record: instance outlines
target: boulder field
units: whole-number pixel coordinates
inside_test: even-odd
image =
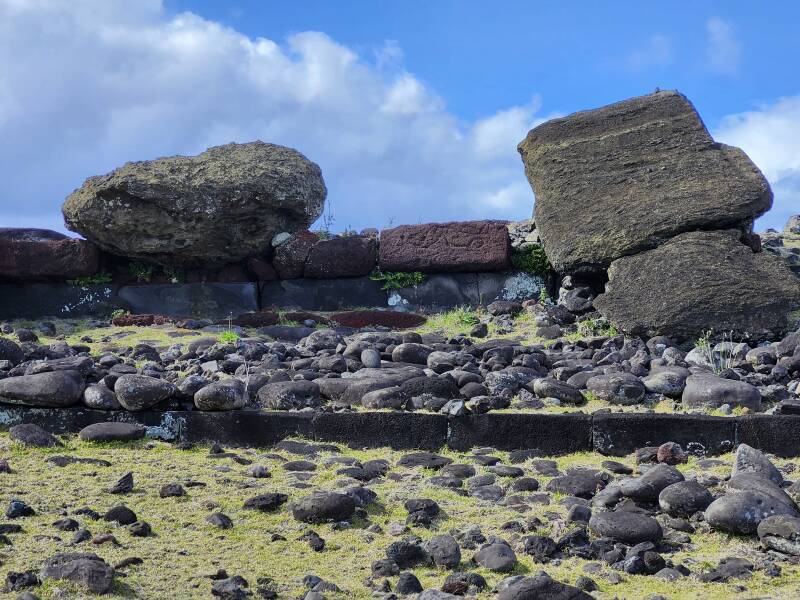
[[[462,319],[467,325],[459,333],[426,325],[427,333],[370,326],[355,328],[336,323],[336,314],[297,313],[304,325],[275,324],[277,316],[264,312],[264,327],[246,330],[237,327],[220,335],[221,326],[196,320],[150,326],[161,342],[123,344],[136,328],[109,328],[108,322],[96,322],[94,328],[78,330],[70,341],[41,341],[36,332],[58,333],[41,323],[33,330],[5,323],[0,328],[8,336],[0,336],[0,403],[41,408],[63,408],[82,405],[97,410],[138,412],[172,410],[222,411],[255,409],[332,412],[373,409],[433,412],[455,417],[510,408],[522,411],[581,410],[588,404],[590,410],[703,412],[800,413],[800,331],[757,344],[700,340],[692,346],[664,336],[636,337],[621,335],[599,317],[587,319],[549,301],[519,303],[497,300],[483,312],[456,311],[444,320]],[[251,326],[260,314],[253,312]]]

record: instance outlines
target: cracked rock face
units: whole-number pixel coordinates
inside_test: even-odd
[[[536,195],[535,216],[537,230],[551,262],[559,273],[606,269],[615,259],[655,247],[680,233],[701,229],[748,228],[754,219],[772,207],[772,193],[766,179],[742,150],[714,142],[689,99],[675,91],[664,91],[549,121],[531,130],[518,147],[527,176]]]
[[[129,163],[106,175],[90,178],[66,199],[62,209],[67,227],[79,233],[108,252],[132,258],[164,264],[188,267],[230,263],[266,250],[277,233],[304,230],[321,215],[326,194],[320,167],[295,150],[272,144],[253,142],[213,147],[194,157],[179,156]]]

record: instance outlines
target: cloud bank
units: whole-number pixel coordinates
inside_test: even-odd
[[[731,115],[724,119],[713,135],[718,141],[743,148],[764,173],[772,187],[775,198],[772,210],[757,222],[757,227],[782,229],[789,216],[800,213],[800,96],[781,98],[776,102],[760,106],[757,110]]]
[[[158,0],[74,0],[0,0],[0,139],[0,225],[61,227],[60,203],[89,176],[104,173],[127,161],[177,154],[195,154],[212,145],[260,139],[297,148],[323,167],[335,229],[385,226],[389,223],[481,218],[526,218],[531,214],[533,199],[515,146],[537,122],[538,99],[470,123],[460,122],[431,88],[402,67],[402,49],[393,40],[362,57],[320,32],[297,33],[280,42],[250,37],[188,12],[169,18]]]
[[[416,222],[486,218],[522,219],[531,215],[534,200],[515,147],[530,128],[542,121],[538,96],[521,106],[512,106],[468,123],[455,117],[432,87],[405,69],[402,46],[393,39],[359,54],[320,32],[301,32],[282,40],[251,38],[225,26],[190,13],[169,16],[159,0],[0,0],[0,197],[0,226],[42,226],[61,230],[60,202],[88,176],[105,173],[125,162],[178,154],[195,154],[212,145],[258,139],[295,147],[323,167],[334,230]],[[766,173],[776,191],[775,209],[758,224],[780,228],[789,214],[800,211],[800,95],[724,119],[715,134],[718,139],[743,147]],[[714,19],[708,23],[711,65],[730,74],[738,68],[741,48],[728,24]],[[649,39],[647,52],[630,65],[639,69],[662,66],[673,61],[671,41],[658,33]]]

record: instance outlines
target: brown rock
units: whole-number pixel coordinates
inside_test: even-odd
[[[395,329],[402,329],[421,326],[428,320],[420,314],[398,312],[386,310],[356,310],[337,313],[332,315],[331,319],[342,326],[349,327],[358,328],[370,326],[383,326]]]
[[[88,241],[76,239],[64,239],[48,241],[18,241],[0,240],[0,279],[20,281],[53,280],[62,280],[92,276],[98,272],[98,248]]]
[[[304,276],[308,278],[339,278],[364,276],[374,270],[377,260],[377,243],[374,238],[362,236],[347,236],[320,241],[311,248],[305,267]]]
[[[270,311],[259,311],[261,312],[245,313],[240,315],[232,320],[232,324],[237,326],[244,327],[255,328],[269,326],[277,324],[279,320],[279,316],[277,313]]]
[[[505,270],[511,266],[510,243],[507,227],[503,221],[468,221],[464,222],[436,223],[417,225],[405,225],[381,231],[379,267],[385,271],[461,272]]]
[[[193,268],[215,267],[235,262],[266,251],[275,235],[281,232],[295,232],[307,227],[319,217],[323,208],[326,191],[320,168],[296,150],[258,141],[244,144],[228,144],[211,148],[196,156],[176,156],[128,163],[108,174],[90,178],[66,199],[62,207],[66,225],[110,253],[149,262]]]
[[[246,262],[246,267],[253,280],[258,281],[271,281],[278,278],[277,272],[271,263],[259,257],[250,257]]]
[[[112,320],[112,324],[119,327],[134,326],[143,326],[162,325],[168,322],[169,318],[162,315],[148,314],[138,314],[136,315],[125,315],[113,318]]]
[[[755,218],[768,210],[772,203],[772,191],[763,175],[742,150],[714,142],[689,99],[675,91],[664,91],[551,120],[531,130],[518,148],[535,195],[535,223],[548,257],[558,272],[601,270],[618,258],[653,248],[674,236],[691,230],[736,228],[746,232]]]
[[[7,241],[25,241],[30,242],[53,241],[68,239],[66,235],[52,230],[32,228],[0,228],[0,240]]]
[[[304,277],[305,265],[312,247],[319,241],[318,235],[309,231],[301,231],[291,236],[289,240],[275,248],[273,261],[273,265],[278,274],[281,279],[292,279]]]
[[[289,311],[282,314],[285,320],[300,323],[302,323],[307,320],[313,320],[320,324],[329,324],[329,319],[324,316],[317,313],[305,311]]]

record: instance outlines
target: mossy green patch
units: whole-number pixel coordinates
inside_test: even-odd
[[[355,519],[351,526],[340,530],[330,525],[309,526],[294,520],[287,506],[271,514],[243,509],[244,499],[270,491],[286,492],[292,501],[310,492],[293,475],[282,468],[282,457],[296,459],[287,453],[252,449],[235,450],[239,456],[270,469],[272,478],[255,480],[247,474],[248,467],[228,458],[210,458],[208,446],[183,451],[163,442],[91,444],[70,436],[62,449],[30,449],[11,442],[6,434],[0,434],[0,454],[9,460],[14,473],[0,474],[0,501],[17,498],[27,501],[37,512],[35,516],[16,520],[25,532],[11,535],[13,546],[0,547],[0,578],[10,571],[38,569],[44,559],[59,551],[94,551],[112,564],[133,556],[142,557],[143,564],[125,568],[108,598],[208,598],[212,581],[207,577],[220,569],[246,578],[254,590],[258,578],[271,577],[281,597],[303,597],[302,576],[312,573],[340,586],[342,594],[325,594],[330,598],[370,598],[371,590],[364,586],[372,561],[385,557],[385,548],[398,538],[388,534],[390,523],[403,523],[407,514],[402,504],[409,498],[433,498],[443,510],[430,529],[414,527],[412,533],[425,539],[476,524],[484,534],[501,536],[516,546],[519,563],[514,573],[524,575],[543,569],[560,581],[574,583],[586,561],[574,558],[540,565],[520,551],[519,535],[502,528],[504,523],[538,517],[542,523],[535,532],[556,537],[563,531],[566,509],[553,494],[549,504],[529,503],[530,509],[521,513],[498,502],[484,502],[429,483],[433,470],[397,468],[396,463],[403,453],[384,448],[362,451],[342,449],[342,453],[362,461],[378,458],[387,459],[403,480],[383,479],[371,486],[380,499],[367,509],[368,521]],[[725,584],[702,584],[692,577],[672,583],[649,577],[623,575],[621,584],[612,584],[604,577],[612,571],[608,565],[592,576],[600,588],[597,598],[644,598],[653,593],[670,598],[698,598],[749,597],[793,598],[800,594],[800,568],[783,562],[781,576],[770,579],[758,571],[752,580]],[[111,532],[121,545],[68,545],[71,534],[57,531],[51,523],[85,505],[101,513],[122,502],[153,527],[154,536],[134,539],[126,528],[75,516],[94,535]],[[725,555],[750,556],[757,545],[755,540],[701,532],[692,535],[692,544],[666,557],[695,571],[716,565]],[[337,489],[344,478],[335,471],[341,466],[325,461],[336,454],[322,451],[314,460],[319,466],[309,483],[316,488]],[[606,457],[586,452],[554,458],[562,471],[578,467],[598,468]],[[44,600],[87,596],[65,583],[49,581],[35,591]],[[108,460],[112,467],[76,463],[60,469],[45,460],[55,454]],[[412,569],[426,587],[440,587],[450,571],[429,567]],[[134,492],[123,496],[110,495],[105,489],[128,470],[134,473]],[[464,549],[460,570],[477,570],[492,586],[504,577],[471,564],[472,551]],[[318,554],[298,538],[311,527],[326,540],[326,549]],[[219,530],[206,522],[207,515],[220,510],[233,519],[233,529]],[[187,487],[186,497],[159,498],[159,487],[175,481]],[[704,471],[721,475],[730,472],[731,455],[727,455],[721,465]],[[469,455],[442,449],[442,454],[462,463],[473,463]],[[528,460],[520,465],[544,487],[551,478],[537,475]],[[688,475],[699,470],[696,457],[678,468]],[[367,532],[369,523],[380,525],[382,532]],[[499,451],[492,454],[506,462],[509,454]],[[283,536],[285,541],[270,541],[273,533]],[[737,589],[737,584],[747,587],[744,597]],[[480,600],[495,597],[488,592],[479,595]],[[189,487],[188,481],[201,482],[202,486]],[[634,467],[630,457],[620,460]],[[502,486],[512,480],[497,478]]]

